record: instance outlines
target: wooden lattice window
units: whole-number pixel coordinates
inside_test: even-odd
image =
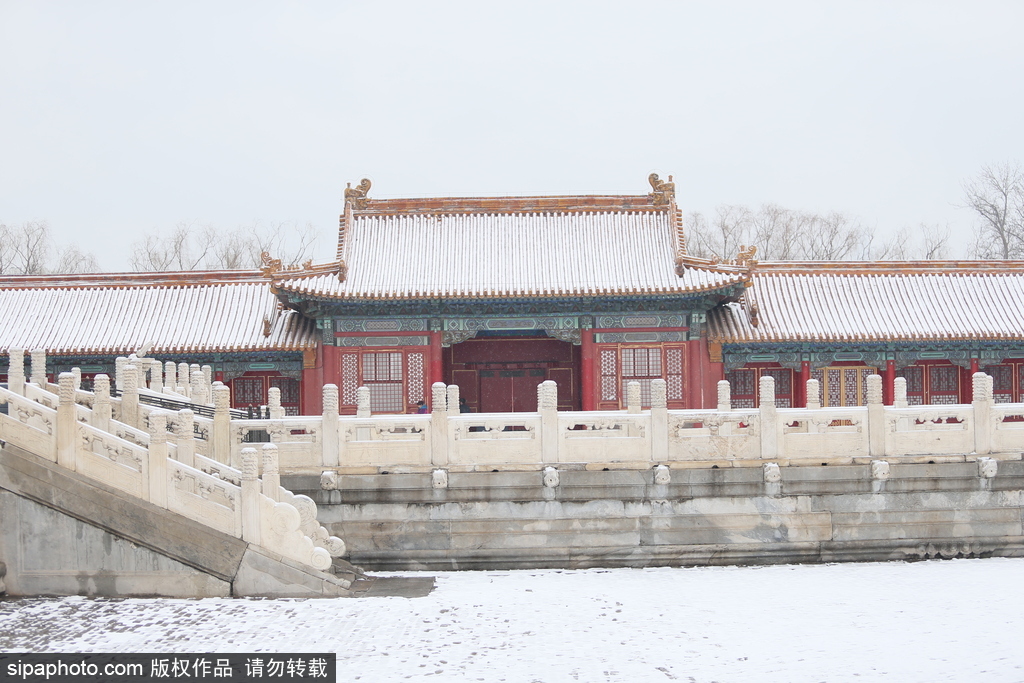
[[[281,405],[286,415],[298,415],[300,403],[300,383],[294,379],[287,377],[275,377],[271,376],[269,378],[269,387],[280,389],[280,399]]]
[[[629,347],[621,349],[622,386],[621,395],[625,396],[627,383],[634,381],[639,382],[641,391],[641,403],[643,407],[649,407],[651,402],[651,380],[662,378],[662,351],[660,347]]]
[[[814,373],[820,384],[821,398],[822,407],[834,407],[857,406],[866,404],[866,377],[877,373],[876,368],[865,366],[833,366],[820,369]]]
[[[408,353],[408,395],[407,399],[410,404],[414,404],[424,399],[424,376],[425,354],[420,352]]]
[[[1005,403],[1014,402],[1015,397],[1014,376],[1014,367],[1011,365],[998,365],[985,368],[984,372],[993,378],[993,398],[996,403]]]
[[[266,401],[264,389],[264,377],[239,377],[233,380],[232,385],[232,394],[235,405],[241,407],[266,405]]]
[[[981,370],[993,378],[993,398],[996,403],[1024,402],[1024,359],[1009,359],[1000,364],[985,367]]]
[[[281,403],[286,415],[298,415],[300,408],[300,383],[295,379],[281,375],[257,374],[238,377],[231,381],[232,406],[238,408],[258,407],[267,405],[269,401],[269,388],[274,387],[280,389]]]
[[[955,404],[960,402],[960,370],[958,366],[952,365],[922,365],[918,366],[910,366],[900,369],[897,374],[906,379],[908,405],[949,404]]]
[[[600,395],[602,401],[618,401],[618,391],[617,354],[616,349],[612,348],[601,349],[600,356]]]
[[[771,376],[775,381],[775,389],[776,407],[793,407],[793,371],[788,368],[743,368],[727,373],[726,378],[730,383],[731,405],[735,408],[741,408],[748,409],[757,407],[759,403],[758,396],[761,376]]]
[[[384,351],[386,352],[365,352],[362,356],[362,384],[370,389],[370,407],[372,412],[404,412],[403,354],[399,352]]]
[[[683,348],[679,347],[665,347],[665,363],[666,397],[669,402],[684,400],[684,371]]]
[[[751,409],[757,406],[757,390],[759,373],[757,369],[740,369],[727,373],[726,378],[730,382],[731,404],[733,408]]]
[[[930,366],[929,371],[929,404],[954,404],[959,403],[960,375],[960,369],[956,366]]]
[[[343,353],[340,359],[340,404],[354,406],[357,402],[357,391],[359,384],[358,361],[358,354],[354,353]]]

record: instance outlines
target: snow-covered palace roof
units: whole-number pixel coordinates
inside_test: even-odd
[[[738,303],[726,303],[711,311],[708,322],[710,340],[725,343],[788,342],[856,342],[952,340],[1024,340],[1024,261],[983,261],[963,262],[921,261],[909,262],[763,262],[756,265],[751,285]]]
[[[311,349],[316,347],[316,325],[293,311],[283,310],[259,271],[205,271],[189,272],[0,277],[0,348],[44,349],[50,354],[125,354],[151,344],[153,353],[231,352]]]
[[[639,196],[579,196],[362,200],[357,208],[347,202],[340,229],[337,263],[297,273],[280,272],[274,286],[280,291],[317,299],[388,299],[633,296],[687,295],[731,287],[746,280],[745,269],[686,257],[681,215],[670,198],[656,202],[653,195]]]

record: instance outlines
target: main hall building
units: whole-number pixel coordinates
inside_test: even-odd
[[[374,412],[415,412],[434,381],[458,385],[472,412],[536,411],[536,384],[554,379],[561,410],[617,410],[624,407],[626,382],[639,381],[646,404],[652,379],[666,379],[670,409],[715,407],[717,381],[730,379],[734,407],[754,406],[759,376],[773,375],[780,406],[803,406],[805,380],[820,379],[824,406],[863,404],[867,374],[882,374],[885,402],[892,402],[894,378],[906,377],[910,403],[970,402],[970,375],[980,369],[994,376],[997,401],[1021,401],[1024,385],[1024,263],[1012,261],[951,262],[757,262],[751,249],[724,264],[687,255],[682,216],[671,185],[652,176],[650,194],[621,196],[372,199],[367,181],[347,191],[334,262],[288,269],[268,257],[262,271],[113,274],[0,278],[0,348],[46,349],[51,374],[80,366],[86,379],[99,372],[112,373],[114,357],[144,350],[155,358],[212,365],[215,378],[230,384],[235,407],[266,404],[268,388],[278,387],[289,413],[319,413],[322,385],[337,384],[343,413],[355,413],[356,388],[368,386]]]

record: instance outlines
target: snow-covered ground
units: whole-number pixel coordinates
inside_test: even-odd
[[[531,571],[438,573],[436,590],[428,597],[315,600],[91,600],[78,598],[0,602],[0,651],[131,651],[168,652],[336,651],[339,680],[377,682],[410,680],[510,682],[613,681],[901,681],[1024,681],[1024,558],[901,563],[631,570]]]

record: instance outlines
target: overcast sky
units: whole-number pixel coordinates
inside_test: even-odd
[[[644,194],[650,171],[674,175],[683,211],[711,211],[717,205],[774,202],[796,209],[847,211],[883,234],[924,221],[969,233],[973,219],[958,206],[962,182],[985,164],[1024,159],[1022,105],[1024,3],[771,2],[407,2],[31,2],[0,0],[0,223],[47,219],[58,239],[96,252],[105,269],[125,269],[130,242],[149,232],[194,219],[228,229],[257,220],[311,222],[323,231],[323,255],[331,255],[344,184],[371,177],[374,197],[546,194]]]

